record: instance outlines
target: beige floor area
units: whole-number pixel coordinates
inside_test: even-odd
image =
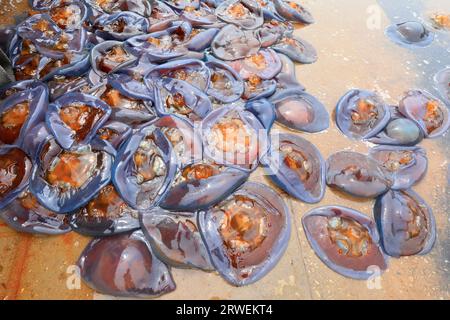
[[[291,209],[293,230],[287,252],[274,270],[256,284],[240,288],[231,287],[216,274],[190,270],[172,270],[178,289],[160,299],[450,299],[450,277],[449,152],[450,134],[437,140],[426,140],[420,144],[428,151],[429,170],[425,178],[414,188],[431,206],[435,215],[438,231],[438,239],[432,252],[425,256],[391,259],[389,270],[374,282],[351,280],[334,273],[317,258],[307,242],[300,222],[303,214],[314,207],[333,204],[344,205],[372,215],[373,201],[356,199],[327,189],[325,199],[318,205],[308,205],[284,196]],[[319,58],[318,63],[296,67],[298,79],[307,89],[324,103],[331,114],[338,99],[350,88],[362,88],[379,91],[389,103],[395,104],[406,90],[413,88],[422,88],[432,91],[432,77],[436,71],[450,65],[450,33],[439,32],[432,47],[419,50],[408,50],[392,43],[383,35],[384,28],[393,21],[414,17],[418,19],[436,11],[450,13],[449,0],[410,1],[406,0],[389,1],[398,4],[397,8],[372,0],[306,0],[301,2],[312,11],[316,19],[316,24],[300,30],[296,30],[295,34],[311,42],[318,50]],[[73,233],[58,237],[32,236],[20,234],[10,229],[0,221],[0,298],[11,299],[54,299],[111,298],[93,292],[82,284],[80,289],[69,290],[66,285],[68,277],[67,268],[74,263],[89,239]],[[351,141],[342,135],[332,121],[328,131],[317,134],[299,134],[315,144],[326,158],[332,153],[344,149],[366,152],[369,146],[365,143]],[[0,22],[9,23],[13,14],[24,9],[25,0],[0,0]],[[267,181],[259,169],[252,175],[251,180]],[[16,9],[8,10],[10,3],[15,5]]]

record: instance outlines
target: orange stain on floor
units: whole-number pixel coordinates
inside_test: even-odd
[[[9,300],[15,300],[17,297],[21,288],[21,282],[23,273],[26,269],[27,262],[29,258],[29,250],[32,243],[33,235],[20,235],[21,239],[19,243],[15,249],[15,254],[13,264],[15,266],[11,270],[6,285],[6,293],[4,297],[0,296],[0,299]]]
[[[74,234],[72,233],[68,233],[64,235],[63,234],[62,239],[63,241],[66,246],[73,246],[74,238]]]

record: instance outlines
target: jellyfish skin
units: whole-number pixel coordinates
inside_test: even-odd
[[[170,143],[159,128],[150,123],[135,132],[128,140],[124,142],[118,151],[112,170],[112,180],[121,197],[133,208],[137,210],[148,210],[158,205],[165,195],[169,187],[175,176],[177,168],[177,160],[176,155]],[[142,140],[153,136],[154,146],[152,147],[161,159],[164,165],[165,171],[161,179],[158,180],[152,179],[139,183],[135,166],[134,156],[139,149],[142,143],[147,144]]]
[[[277,116],[276,121],[286,127],[296,131],[303,131],[313,133],[325,130],[329,127],[329,115],[324,105],[313,96],[297,88],[287,89],[275,94],[269,99],[275,106],[276,114]]]
[[[316,203],[321,201],[325,194],[326,182],[326,164],[319,150],[311,143],[307,140],[293,134],[286,133],[282,133],[278,135],[272,134],[271,151],[263,158],[262,163],[269,178],[278,186],[293,197],[307,203]],[[284,149],[287,149],[286,154]]]
[[[338,128],[347,136],[354,139],[367,139],[375,135],[385,128],[391,117],[389,106],[387,105],[377,93],[365,90],[353,89],[346,93],[338,102],[335,111],[335,118]]]
[[[428,164],[426,150],[420,147],[409,147],[387,146],[377,146],[369,150],[369,156],[374,159],[389,172],[391,172],[392,182],[391,189],[398,190],[408,189],[419,182],[426,175]]]
[[[207,211],[200,211],[198,221],[202,236],[209,252],[212,263],[221,276],[228,282],[235,286],[242,286],[251,284],[259,280],[272,270],[282,257],[287,247],[291,229],[290,214],[286,205],[279,195],[270,188],[262,184],[251,182],[247,182],[236,192],[224,201]],[[242,241],[252,245],[255,249],[250,250],[243,248],[240,252],[240,248],[233,249],[232,244],[235,235],[240,240],[239,233],[243,236]],[[260,237],[255,229],[256,225],[263,226],[265,237]],[[221,212],[226,209],[221,206],[229,207],[230,216],[227,220]],[[244,203],[253,203],[253,209],[249,210]]]
[[[130,297],[153,298],[174,291],[176,287],[170,271],[167,266],[156,257],[152,250],[150,245],[141,231],[134,231],[136,232],[95,239],[90,242],[81,254],[77,264],[80,268],[81,272],[81,276],[85,283],[95,290],[104,294],[122,297]]]
[[[29,185],[30,192],[36,197],[40,204],[49,210],[61,214],[67,214],[87,204],[102,188],[108,184],[111,179],[111,169],[114,157],[105,150],[105,145],[94,143],[75,149],[69,151],[64,149],[58,145],[53,136],[48,136],[40,145],[34,159],[35,166],[31,175]],[[63,180],[67,180],[71,188],[61,187],[67,183]],[[53,162],[57,165],[52,166]]]
[[[171,266],[178,268],[188,268],[199,269],[205,271],[213,271],[214,269],[210,261],[209,255],[198,228],[197,221],[197,213],[177,212],[170,212],[160,208],[155,208],[151,210],[143,212],[140,216],[141,227],[145,236],[151,244],[154,252],[160,260]]]
[[[374,270],[385,271],[388,266],[388,258],[384,253],[379,243],[380,239],[375,222],[362,213],[358,211],[345,207],[339,206],[325,206],[313,209],[305,214],[302,218],[302,224],[308,241],[311,247],[320,260],[328,267],[334,271],[346,277],[359,280],[367,280],[374,274]],[[355,250],[355,253],[349,249],[346,251],[336,243],[343,240],[338,237],[332,238],[330,231],[334,231],[330,226],[335,220],[349,224],[353,224],[353,228],[359,228],[359,236],[364,235],[363,239],[359,239],[360,241],[365,241],[365,246],[350,241],[346,243],[351,246],[351,250]],[[353,241],[359,240],[356,237]]]
[[[244,183],[246,182],[249,176],[248,172],[238,169],[230,167],[226,167],[215,175],[206,178],[194,179],[188,179],[180,183],[176,183],[170,188],[160,206],[165,209],[172,211],[182,211],[195,212],[201,210],[205,210],[221,201],[230,195]]]
[[[384,251],[390,256],[397,257],[415,255],[423,255],[429,253],[433,247],[436,240],[436,224],[432,210],[424,200],[416,193],[410,189],[397,191],[391,190],[384,195],[377,198],[374,208],[374,215],[381,238]]]
[[[327,159],[326,164],[327,171],[326,178],[328,185],[354,196],[364,198],[374,198],[386,192],[392,186],[392,176],[373,159],[363,154],[349,151],[341,151],[333,154]]]

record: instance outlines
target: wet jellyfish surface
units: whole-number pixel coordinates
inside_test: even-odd
[[[200,3],[199,7],[195,8],[191,6],[186,7],[184,11],[181,14],[182,17],[191,23],[192,26],[198,27],[202,27],[213,28],[223,26],[226,24],[221,22],[219,18],[214,14],[214,8],[211,7],[204,3]]]
[[[72,2],[68,1],[65,4],[64,1],[55,1],[54,5],[49,6],[49,14],[53,21],[62,29],[70,31],[78,29],[81,25],[87,18],[88,12],[88,8],[84,3],[80,2]]]
[[[244,58],[253,54],[257,53],[261,46],[261,43],[254,31],[246,30],[242,30],[233,25],[227,25],[218,33],[212,42],[211,47],[212,52],[216,58],[228,61]]]
[[[99,76],[104,76],[107,74],[119,69],[120,68],[128,65],[134,62],[137,59],[127,51],[122,42],[113,40],[109,40],[101,43],[95,46],[92,50],[90,55],[90,59],[93,71]]]
[[[303,64],[310,64],[316,62],[318,57],[316,50],[310,43],[304,40],[297,37],[283,36],[278,43],[272,46],[274,50],[280,53],[284,54],[294,61]]]
[[[206,63],[209,68],[211,72],[210,82],[207,91],[208,94],[217,100],[224,103],[230,103],[238,100],[242,95],[244,91],[244,86],[243,81],[238,73],[232,68],[229,65],[219,61],[209,61]]]
[[[440,13],[433,13],[429,18],[429,20],[433,28],[437,30],[448,31],[446,32],[450,31],[450,14]]]
[[[282,66],[280,59],[275,51],[268,49],[262,49],[255,54],[254,54],[244,59],[234,61],[229,63],[239,74],[242,78],[246,80],[252,77],[256,77],[263,80],[273,79],[281,70]]]
[[[199,121],[205,117],[212,109],[211,102],[206,94],[201,90],[182,80],[168,78],[160,79],[160,86],[155,86],[154,92],[155,102],[155,108],[160,116],[174,114],[190,120],[192,122]]]
[[[201,236],[198,226],[196,213],[176,212],[170,212],[160,208],[156,208],[150,211],[144,212],[141,216],[141,223],[144,234],[147,238],[152,246],[154,253],[163,261],[171,266],[181,268],[196,268],[208,271],[215,270],[211,264],[208,252]]]
[[[358,211],[349,208],[337,206],[327,206],[314,209],[305,214],[302,218],[303,227],[308,240],[312,248],[318,257],[330,268],[334,271],[347,277],[357,279],[367,279],[377,270],[383,271],[387,269],[387,260],[379,244],[379,235],[374,221]]]
[[[396,191],[392,190],[377,199],[374,209],[374,214],[381,237],[382,243],[384,250],[388,255],[396,257],[428,253],[432,248],[436,239],[436,229],[434,217],[431,209],[420,196],[411,190],[402,190]]]
[[[188,55],[190,50],[184,44],[192,33],[192,26],[187,22],[173,22],[173,25],[161,31],[158,31],[133,37],[126,40],[124,45],[133,55],[138,56],[143,54],[147,55],[150,61],[155,62],[165,62],[168,60]]]
[[[36,163],[33,170],[29,186],[31,192],[38,200],[43,205],[50,210],[59,213],[68,213],[77,209],[87,204],[103,187],[107,185],[111,178],[112,156],[98,145],[86,145],[73,150],[64,150],[53,138],[49,137],[41,144],[36,157]]]
[[[386,104],[378,94],[368,91],[355,89],[346,93],[338,102],[335,111],[335,117],[337,125],[342,132],[349,137],[355,139],[366,139],[376,134],[384,128],[390,119],[390,113],[388,105]]]
[[[140,57],[128,66],[121,67],[115,72],[107,75],[107,82],[109,85],[125,95],[135,99],[150,100],[153,98],[153,92],[146,85],[144,81],[144,77],[149,70],[154,66],[145,55]]]
[[[115,159],[112,175],[114,184],[121,197],[133,208],[140,210],[147,210],[157,205],[163,198],[176,172],[177,162],[176,156],[170,143],[158,127],[150,125],[139,130],[133,135],[121,146]]]
[[[262,98],[258,99],[252,100],[246,103],[245,108],[249,111],[254,114],[264,127],[268,130],[270,130],[276,118],[275,106],[269,100]]]
[[[206,212],[200,212],[199,223],[201,233],[210,254],[213,265],[223,278],[230,283],[236,286],[251,284],[264,276],[277,264],[286,248],[290,234],[290,217],[289,212],[285,204],[278,194],[268,187],[259,183],[247,182],[243,187],[226,199]]]
[[[326,183],[325,182],[325,162],[317,148],[312,144],[306,140],[293,134],[281,134],[272,136],[271,152],[262,160],[266,171],[272,181],[282,189],[294,197],[308,203],[315,203],[320,201],[324,197]]]
[[[30,112],[29,103],[25,101],[13,105],[8,109],[2,112],[1,117],[0,129],[1,139],[3,143],[10,144],[17,140],[20,134],[20,132],[28,117]]]
[[[205,50],[209,49],[211,44],[214,39],[216,35],[220,30],[218,27],[221,27],[225,24],[218,22],[217,27],[213,26],[203,30],[202,26],[197,26],[193,27],[192,32],[189,34],[187,42],[184,44],[188,52],[185,56],[199,59],[203,59],[206,53]]]
[[[241,98],[251,101],[256,101],[273,95],[277,87],[277,83],[276,80],[272,79],[265,80],[256,75],[251,75],[249,78],[244,80],[244,92]]]
[[[31,160],[22,149],[12,146],[0,146],[0,208],[3,208],[13,201],[27,186],[33,165]]]
[[[415,21],[408,21],[401,23],[393,24],[386,28],[385,32],[389,39],[395,43],[403,46],[410,47],[427,47],[433,42],[434,38],[434,34],[427,29],[422,23]]]
[[[292,30],[292,26],[285,21],[279,21],[284,19],[277,16],[276,14],[265,11],[264,14],[269,14],[273,16],[272,19],[266,19],[263,25],[257,30],[257,34],[260,40],[262,48],[266,48],[277,43],[282,37],[284,33],[290,33]],[[261,0],[262,3],[264,1],[269,4],[270,2],[266,0]],[[263,10],[267,9],[263,7]]]
[[[253,113],[242,108],[231,105],[223,107],[212,112],[203,120],[201,125],[203,145],[206,156],[220,164],[233,166],[248,171],[252,171],[257,167],[260,158],[266,153],[268,148],[267,137],[267,131]]]
[[[112,121],[107,123],[103,126],[97,130],[96,138],[100,139],[106,142],[105,144],[109,144],[117,151],[123,142],[127,140],[132,133],[132,128],[129,126],[121,122]]]
[[[367,140],[373,143],[384,145],[388,145],[409,146],[415,145],[421,141],[424,137],[424,133],[415,122],[409,119],[401,117],[400,118],[392,118],[386,126],[383,131],[368,139]]]
[[[163,78],[169,78],[182,80],[190,84],[199,89],[204,91],[209,85],[211,73],[210,70],[203,61],[196,59],[183,59],[179,60],[176,60],[172,62],[168,62],[158,66],[153,67],[146,76],[147,86],[152,87],[157,86],[160,79]]]
[[[52,19],[50,15],[46,13],[38,13],[27,18],[17,26],[17,32],[12,39],[9,45],[8,51],[16,80],[35,79],[49,80],[52,76],[63,75],[70,73],[73,76],[80,75],[89,70],[89,53],[83,50],[86,43],[87,31],[83,28],[79,27],[72,30],[60,28]]]
[[[222,20],[229,23],[234,24],[244,29],[255,29],[262,25],[264,20],[263,17],[261,7],[252,1],[244,0],[226,0],[219,4],[214,13]]]
[[[80,76],[74,76],[66,75],[68,76],[61,75],[63,76],[56,76],[52,78],[52,79],[48,81],[48,85],[50,97],[50,101],[53,101],[59,98],[63,95],[70,92],[87,92],[91,90],[93,86],[91,82],[89,81],[88,77],[84,75]]]
[[[440,70],[434,77],[434,79],[435,85],[439,92],[441,96],[445,101],[450,102],[450,67]]]
[[[95,34],[102,38],[106,40],[120,40],[122,41],[134,36],[140,35],[148,31],[149,24],[148,20],[136,13],[130,12],[120,12],[110,15],[102,15],[94,21],[93,27],[95,30]]]
[[[175,290],[175,285],[168,267],[156,257],[152,250],[150,245],[143,235],[142,231],[134,231],[136,232],[126,234],[92,240],[81,254],[78,262],[83,280],[93,289],[102,293],[117,296],[150,297],[156,297]]]
[[[161,207],[172,211],[189,211],[194,212],[200,210],[204,210],[216,204],[231,194],[247,180],[250,175],[246,172],[239,169],[215,164],[204,161],[202,162],[197,162],[187,165],[180,169],[164,199],[160,204]]]
[[[116,87],[108,84],[96,94],[101,100],[111,107],[111,115],[108,119],[116,121],[132,126],[140,125],[154,119],[156,113],[151,106],[152,102],[147,97],[146,99],[138,98],[121,87]]]
[[[198,0],[181,0],[177,1],[171,0],[166,0],[168,1],[164,1],[172,8],[178,10],[189,10],[189,8],[196,9],[199,7],[200,3]]]
[[[37,87],[15,92],[11,90],[9,95],[0,104],[0,143],[4,144],[21,145],[27,134],[34,126],[43,121],[47,107],[48,91],[45,87],[41,86],[35,86]]]
[[[432,138],[438,137],[445,133],[450,128],[450,123],[448,107],[440,100],[429,93],[421,90],[409,90],[399,103],[399,110],[403,115],[416,123],[422,130],[425,137]]]
[[[72,229],[69,223],[69,216],[55,213],[42,206],[29,190],[25,189],[18,197],[0,211],[0,217],[12,228],[20,232],[37,234],[58,235],[70,232]]]
[[[318,132],[327,129],[329,125],[329,115],[324,105],[313,96],[297,88],[284,90],[272,96],[269,100],[275,105],[276,117],[276,121],[290,129],[308,132]]]
[[[113,185],[109,184],[100,190],[96,196],[85,206],[74,213],[71,217],[70,221],[71,225],[76,232],[90,236],[104,236],[127,232],[139,228],[138,216],[138,212],[130,207],[120,196]]]
[[[427,170],[428,161],[425,149],[418,147],[380,146],[370,149],[369,156],[377,161],[385,170],[389,172],[392,179],[391,189],[407,189],[416,184],[424,177]]]
[[[282,65],[281,72],[277,75],[276,79],[277,85],[277,89],[282,90],[293,88],[297,88],[301,90],[305,90],[305,87],[298,82],[295,69],[295,63],[287,56],[278,52]]]
[[[326,162],[326,182],[330,187],[334,187],[351,195],[359,197],[373,198],[387,191],[392,184],[392,181],[389,172],[382,167],[377,161],[363,154],[349,151],[341,151],[331,155]]]
[[[273,2],[276,10],[281,16],[287,20],[297,23],[304,24],[310,24],[314,23],[314,19],[311,13],[305,7],[298,3],[293,1],[275,0]]]
[[[199,134],[188,120],[174,115],[166,115],[153,122],[156,127],[160,128],[161,131],[169,141],[180,165],[185,165],[202,159],[203,154],[201,138]]]
[[[79,93],[70,93],[61,97],[51,104],[46,115],[46,123],[59,144],[65,149],[69,149],[78,145],[88,144],[96,134],[97,130],[107,121],[111,113],[110,106],[93,96]]]

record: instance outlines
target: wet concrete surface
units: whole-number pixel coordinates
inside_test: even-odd
[[[371,216],[373,201],[351,198],[328,188],[325,197],[319,204],[309,205],[283,195],[291,210],[293,229],[288,249],[281,261],[265,278],[255,284],[240,288],[231,287],[216,274],[198,271],[172,269],[178,290],[160,299],[446,299],[450,299],[450,267],[449,164],[450,134],[439,139],[422,141],[421,145],[428,151],[429,169],[424,179],[412,189],[421,195],[433,209],[438,229],[438,239],[432,252],[425,256],[406,257],[399,259],[390,259],[389,269],[380,278],[370,282],[348,279],[333,272],[318,259],[307,242],[301,224],[301,216],[314,207],[333,204],[351,207]],[[331,114],[338,99],[350,88],[360,88],[378,91],[389,103],[396,104],[407,89],[420,88],[436,94],[432,79],[437,71],[450,65],[450,32],[437,32],[435,41],[430,47],[419,49],[405,49],[389,41],[384,34],[384,28],[394,22],[409,20],[426,20],[431,13],[437,12],[450,13],[450,4],[448,0],[383,1],[367,0],[304,0],[303,4],[313,12],[317,23],[304,29],[296,30],[296,34],[312,43],[318,51],[319,59],[316,64],[297,66],[297,77],[307,90],[323,102]],[[89,239],[73,233],[57,237],[34,236],[19,234],[0,222],[0,299],[108,299],[113,298],[93,292],[82,283],[80,289],[67,289],[67,268],[74,263]],[[341,134],[333,121],[328,131],[317,134],[299,134],[316,145],[325,158],[336,151],[347,150],[366,152],[370,146],[366,143],[352,141]],[[23,11],[26,6],[25,0],[0,0],[0,20],[3,24],[12,23],[13,15]],[[259,168],[252,176],[252,180],[269,183]],[[7,9],[11,3],[16,7],[12,10]]]

